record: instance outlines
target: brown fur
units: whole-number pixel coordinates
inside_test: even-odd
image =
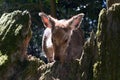
[[[85,14],[79,14],[67,20],[60,20],[54,19],[54,18],[43,13],[38,14],[40,15],[44,24],[47,28],[45,29],[50,28],[51,28],[51,31],[49,35],[51,35],[49,39],[51,39],[52,44],[51,46],[52,50],[49,50],[49,48],[44,47],[46,46],[46,42],[45,38],[43,39],[43,45],[44,51],[48,57],[48,54],[53,56],[54,59],[54,56],[56,60],[60,60],[61,63],[64,63],[66,61],[70,61],[75,59],[80,58],[81,54],[83,49],[84,39],[83,33],[80,27],[79,27],[81,22],[84,15]],[[52,51],[52,53],[48,53],[47,50]],[[48,35],[47,37],[49,37]],[[45,42],[44,44],[44,40]],[[46,50],[44,49],[46,48]]]

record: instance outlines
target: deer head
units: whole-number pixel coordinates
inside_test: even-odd
[[[78,29],[81,23],[82,19],[84,15],[85,14],[81,13],[70,18],[71,19],[65,20],[66,19],[59,20],[54,18],[50,16],[45,14],[46,13],[39,13],[39,14],[41,17],[43,23],[46,28],[51,28],[51,41],[52,41],[55,58],[60,59],[61,62],[64,62],[65,56],[66,58],[67,52],[66,52],[68,45],[69,47],[69,43],[71,39],[71,37],[73,30],[74,30]]]

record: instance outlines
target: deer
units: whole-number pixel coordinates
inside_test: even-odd
[[[72,18],[67,19],[63,19],[59,20],[51,16],[44,13],[45,12],[40,12],[39,15],[40,16],[45,27],[46,28],[43,35],[42,44],[42,48],[46,55],[49,62],[60,61],[62,63],[64,63],[68,61],[75,60],[81,57],[82,52],[84,43],[85,39],[84,41],[84,35],[82,30],[80,26],[82,22],[84,15],[84,13],[81,13],[71,17]]]

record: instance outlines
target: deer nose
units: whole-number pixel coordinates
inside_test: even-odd
[[[49,60],[50,63],[54,62],[56,60]]]
[[[49,57],[49,62],[51,62],[49,63],[54,62],[54,58],[53,57]]]

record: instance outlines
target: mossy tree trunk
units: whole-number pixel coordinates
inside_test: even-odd
[[[38,80],[40,75],[41,75],[38,70],[38,69],[40,65],[44,64],[43,62],[38,59],[34,57],[30,56],[27,55],[27,47],[32,35],[31,28],[31,17],[29,12],[27,11],[20,11],[19,10],[9,13],[4,13],[0,19],[0,80]]]
[[[120,3],[120,0],[106,0],[107,4],[107,8],[111,7],[112,5],[112,4],[116,3]]]
[[[106,11],[106,9],[101,10],[99,17],[98,25],[97,38],[98,51],[99,57],[98,61],[94,64],[94,79],[97,80],[120,80],[120,3],[113,4],[110,8],[109,6],[113,3],[115,2],[113,1],[112,3],[112,0],[111,1],[110,5],[109,3],[108,6],[109,7]],[[114,0],[117,1],[119,0]]]

